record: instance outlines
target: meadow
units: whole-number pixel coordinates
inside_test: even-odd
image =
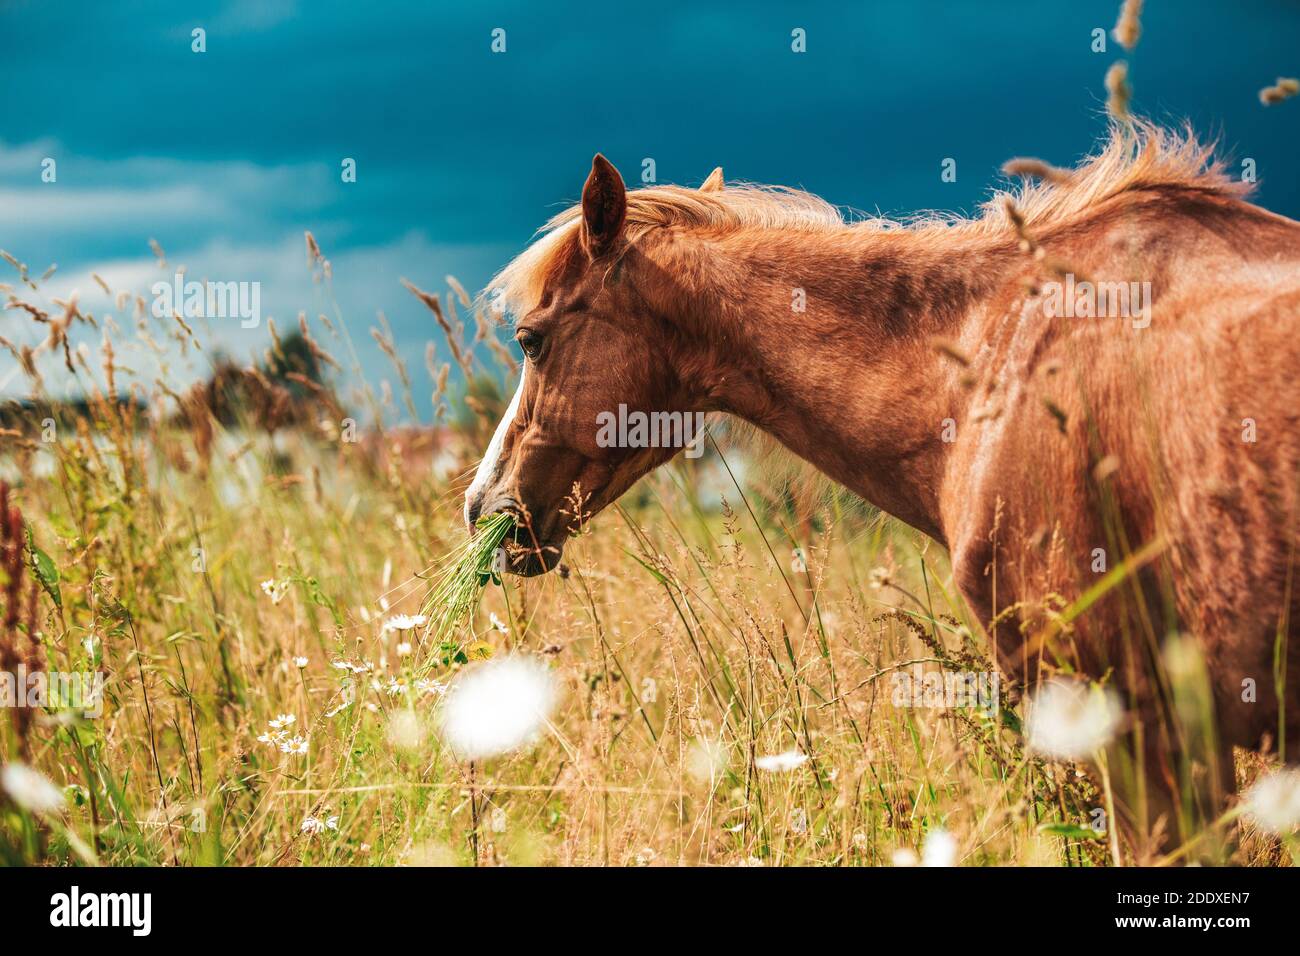
[[[0,723],[7,796],[0,803],[0,860],[27,865],[905,865],[916,864],[1088,866],[1161,861],[1093,824],[1109,808],[1105,783],[1078,766],[1027,751],[1017,689],[1002,685],[996,707],[949,705],[944,674],[995,674],[984,633],[955,595],[945,553],[922,535],[787,464],[757,457],[716,429],[700,459],[677,458],[591,522],[575,506],[574,533],[559,571],[536,578],[489,578],[479,605],[448,634],[436,635],[427,620],[437,570],[465,545],[462,493],[503,409],[515,370],[504,331],[452,281],[438,294],[411,288],[432,308],[425,370],[398,352],[382,323],[370,332],[394,363],[389,381],[360,382],[345,316],[304,315],[295,336],[279,331],[261,360],[239,366],[206,348],[202,326],[152,314],[143,297],[101,278],[117,308],[99,317],[45,295],[42,282],[11,258],[10,313],[37,324],[41,346],[2,342],[27,379],[31,400],[7,406],[0,438],[0,475],[7,484],[0,663],[53,672],[103,672],[103,714],[85,719],[65,707],[10,708]],[[513,654],[543,661],[559,690],[554,710],[537,738],[503,756],[467,761],[443,739],[439,706],[460,672]],[[1194,850],[1222,863],[1282,864],[1288,849],[1236,815],[1207,825]],[[135,372],[161,342],[210,370],[198,384]],[[53,366],[75,378],[89,398],[78,410],[52,399],[44,381]],[[309,235],[309,261],[328,304],[330,265]],[[429,405],[437,411],[433,427],[401,425],[398,409]],[[464,387],[448,385],[452,361],[466,373]],[[1260,769],[1242,757],[1237,772],[1246,781]]]

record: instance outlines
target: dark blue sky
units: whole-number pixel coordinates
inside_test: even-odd
[[[1092,29],[1113,27],[1119,0],[806,3],[499,3],[113,2],[0,1],[0,244],[39,272],[58,262],[55,295],[76,287],[89,308],[112,311],[88,277],[91,270],[143,292],[159,276],[146,242],[153,236],[196,277],[262,281],[263,309],[281,320],[322,310],[305,268],[301,231],[312,229],[334,264],[336,293],[357,342],[383,309],[421,381],[424,341],[434,335],[431,320],[398,284],[399,275],[438,290],[449,271],[476,289],[558,208],[577,197],[594,151],[604,151],[632,184],[651,157],[660,182],[696,184],[719,163],[730,178],[803,186],[838,204],[887,214],[929,209],[971,210],[989,193],[1004,159],[1025,153],[1067,165],[1091,148],[1103,128],[1104,70],[1123,53],[1109,36],[1106,53],[1091,52]],[[1263,109],[1256,92],[1279,76],[1300,74],[1300,4],[1290,0],[1148,0],[1140,46],[1129,58],[1137,112],[1168,121],[1190,119],[1202,135],[1219,137],[1230,156],[1256,160],[1264,206],[1300,217],[1300,100]],[[241,356],[264,343],[265,329],[246,331],[227,323],[211,333]],[[374,379],[387,374],[377,352],[366,348],[363,362]],[[6,355],[0,357],[0,393],[16,386]],[[207,30],[207,53],[190,52],[192,28]],[[357,182],[339,181],[343,157],[357,160]],[[44,157],[57,159],[57,183],[40,182]],[[807,53],[791,52],[791,29],[807,30]],[[941,182],[941,161],[957,160],[957,182]],[[491,30],[506,30],[506,53],[491,52]],[[22,320],[10,311],[0,321],[10,338]]]

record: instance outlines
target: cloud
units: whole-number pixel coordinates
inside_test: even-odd
[[[0,144],[0,174],[9,184],[0,189],[0,227],[13,253],[36,261],[55,260],[84,246],[88,233],[107,233],[119,241],[140,242],[139,233],[193,244],[222,233],[267,231],[287,218],[305,217],[327,205],[331,199],[330,172],[323,163],[263,166],[243,161],[204,161],[151,157],[100,159],[74,154],[55,141],[47,139],[21,145]],[[55,182],[41,181],[42,162],[47,157],[55,160]]]
[[[10,227],[19,222],[32,223],[32,232],[50,234],[69,233],[90,228],[102,228],[133,220],[145,220],[163,226],[200,217],[210,220],[224,217],[229,207],[226,201],[195,186],[171,185],[147,190],[81,189],[59,189],[53,184],[43,190],[0,189],[0,227]]]

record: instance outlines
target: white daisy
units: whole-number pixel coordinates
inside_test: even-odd
[[[287,754],[304,755],[308,752],[309,746],[308,739],[299,735],[296,735],[280,743],[280,751]]]
[[[712,785],[725,772],[728,762],[727,748],[721,741],[710,738],[702,738],[692,742],[686,756],[686,772],[697,784]]]
[[[374,669],[374,664],[368,661],[364,661],[358,664],[343,660],[335,660],[330,664],[334,668],[354,674],[359,674],[368,673]]]
[[[288,590],[290,583],[288,580],[284,580],[268,579],[260,583],[261,590],[271,599],[273,605],[277,605],[281,602]]]
[[[427,616],[419,614],[413,615],[398,614],[391,617],[383,623],[383,629],[385,633],[392,631],[405,631],[422,627],[428,620]]]
[[[423,695],[435,695],[440,696],[444,695],[447,689],[447,684],[431,678],[422,678],[417,680],[416,685],[416,689]]]
[[[1030,703],[1026,725],[1028,745],[1031,749],[1047,756],[1067,760],[1077,760],[1091,756],[1108,744],[1119,729],[1123,714],[1119,703],[1112,692],[1103,688],[1073,681],[1054,680],[1045,685]]]
[[[892,856],[892,864],[896,867],[914,867],[918,865],[920,861],[918,856],[915,851],[907,847],[901,847],[894,850]]]
[[[1247,811],[1260,828],[1276,834],[1286,834],[1300,826],[1300,770],[1290,769],[1273,773],[1256,781],[1244,794]]]
[[[63,792],[41,773],[22,763],[12,762],[0,769],[0,786],[17,805],[31,812],[39,814],[50,814],[61,810],[64,804]]]
[[[795,748],[779,754],[759,756],[755,760],[756,769],[769,772],[787,772],[792,771],[803,765],[808,759],[807,755],[800,752]]]
[[[534,658],[519,656],[509,656],[470,667],[453,683],[445,696],[443,708],[443,735],[454,751],[463,759],[481,759],[517,749],[531,742],[542,730],[556,701],[557,689],[554,676],[544,663]]]
[[[921,866],[926,867],[955,867],[957,855],[957,847],[956,840],[945,830],[937,828],[929,831],[925,839],[921,856]]]

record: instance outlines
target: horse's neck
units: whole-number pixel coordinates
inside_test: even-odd
[[[968,395],[958,382],[962,368],[935,349],[936,338],[960,339],[985,291],[1000,283],[1012,257],[1006,253],[966,243],[940,249],[934,240],[902,231],[878,234],[846,229],[843,233],[763,232],[712,245],[720,259],[700,272],[715,329],[723,330],[714,347],[713,405],[748,420],[862,497],[943,541],[945,537],[939,518],[939,494],[948,444],[942,439],[949,420],[959,420]]]

